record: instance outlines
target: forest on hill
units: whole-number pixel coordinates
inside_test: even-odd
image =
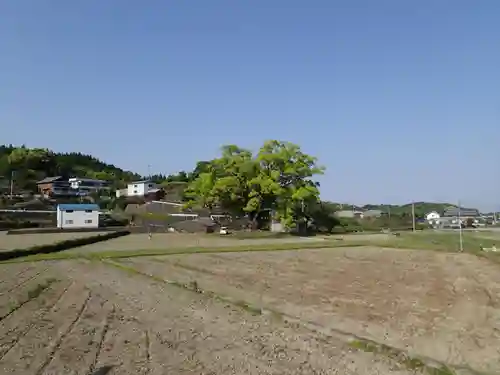
[[[40,148],[17,147],[10,145],[1,145],[0,150],[0,178],[3,182],[2,187],[8,186],[12,177],[14,181],[14,187],[16,191],[36,191],[36,182],[46,177],[54,176],[90,178],[111,181],[114,188],[125,187],[127,182],[141,179],[145,177],[137,173],[124,170],[114,165],[106,163],[93,156],[76,152],[66,153],[60,153]],[[157,175],[151,177],[158,182],[180,181],[187,182],[191,177],[187,173],[183,172],[176,175],[167,176]]]

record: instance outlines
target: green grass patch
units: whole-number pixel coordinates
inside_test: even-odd
[[[245,252],[258,251],[278,251],[329,248],[367,246],[366,241],[362,242],[348,241],[301,241],[293,243],[283,243],[251,245],[242,245],[219,247],[183,247],[175,248],[153,249],[121,250],[113,250],[89,252],[85,253],[81,252],[65,252],[49,254],[37,254],[9,261],[10,262],[26,262],[50,260],[60,260],[84,258],[87,259],[103,259],[126,258],[145,256],[156,256],[205,253]]]
[[[352,340],[349,344],[351,347],[361,351],[368,352],[387,357],[409,370],[430,375],[455,375],[458,373],[449,366],[445,364],[438,364],[433,361],[427,361],[421,358],[411,356],[401,350],[382,344],[366,340]],[[478,374],[474,370],[467,368],[461,368],[461,370],[465,370],[470,374]],[[431,364],[426,362],[434,362]]]
[[[58,281],[57,279],[53,278],[49,278],[28,290],[26,296],[20,300],[14,301],[10,301],[8,305],[9,308],[7,314],[1,317],[0,316],[0,321],[13,313],[20,308],[25,304],[32,300],[37,298],[47,289],[54,283]]]

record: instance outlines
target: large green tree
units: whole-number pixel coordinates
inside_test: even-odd
[[[302,152],[299,146],[288,142],[272,141],[266,141],[254,157],[250,151],[234,145],[224,146],[220,157],[203,164],[195,179],[190,183],[186,191],[189,206],[199,206],[211,209],[217,207],[233,215],[239,216],[246,215],[255,223],[261,211],[268,210],[273,211],[275,218],[280,220],[288,227],[292,227],[306,217],[304,207],[319,200],[318,184],[311,179],[324,171],[318,166],[315,158]]]

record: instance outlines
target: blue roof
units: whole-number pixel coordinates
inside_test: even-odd
[[[61,210],[68,210],[79,211],[90,210],[94,211],[99,210],[99,206],[96,204],[60,204],[56,207]]]

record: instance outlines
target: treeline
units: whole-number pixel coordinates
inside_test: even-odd
[[[127,182],[143,179],[145,176],[119,168],[114,165],[106,163],[90,155],[75,152],[69,153],[60,153],[40,148],[17,147],[10,145],[2,145],[0,149],[0,178],[2,182],[1,186],[5,189],[9,184],[11,177],[14,181],[14,187],[16,191],[36,191],[36,182],[48,176],[81,177],[110,181],[114,188],[125,187]],[[165,176],[159,175],[152,176],[159,182],[180,181],[187,182],[190,178],[187,173],[182,172],[178,175]]]

